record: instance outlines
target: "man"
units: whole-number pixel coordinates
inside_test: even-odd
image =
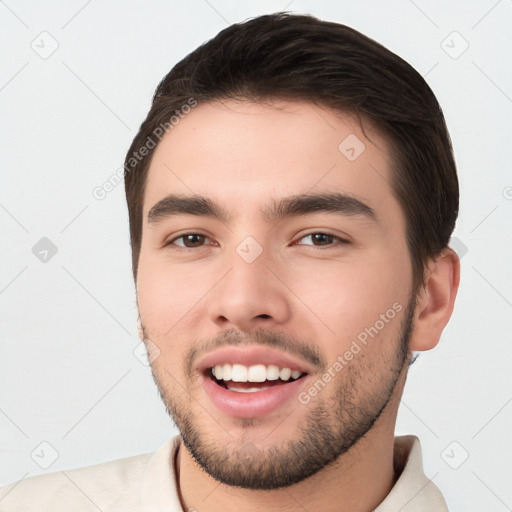
[[[140,328],[159,392],[180,433],[152,454],[31,478],[0,490],[1,512],[41,510],[164,511],[372,511],[447,511],[441,492],[423,473],[420,440],[414,435],[394,437],[396,416],[413,352],[435,348],[452,312],[459,281],[459,260],[448,244],[458,214],[458,182],[449,138],[440,106],[424,79],[401,58],[351,28],[308,16],[277,13],[230,26],[177,64],[159,84],[149,113],[126,155],[125,178]]]

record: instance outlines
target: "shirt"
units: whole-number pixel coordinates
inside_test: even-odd
[[[168,440],[155,452],[112,461],[82,468],[67,470],[31,477],[0,488],[0,512],[106,512],[184,512],[180,503],[175,467],[175,456],[182,437],[178,434]],[[447,512],[447,505],[439,489],[424,474],[420,441],[414,434],[394,437],[394,465],[396,474],[400,475],[389,494],[374,512]]]

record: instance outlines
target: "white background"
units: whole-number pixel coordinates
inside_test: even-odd
[[[461,209],[453,244],[462,256],[462,282],[453,317],[437,348],[421,355],[410,371],[397,422],[397,434],[417,434],[423,445],[425,473],[442,489],[451,511],[511,511],[512,409],[511,335],[512,273],[510,269],[512,192],[510,128],[512,114],[511,1],[316,1],[222,1],[154,2],[120,1],[17,2],[0,2],[2,57],[0,75],[2,185],[0,189],[1,255],[0,298],[1,326],[0,389],[0,484],[8,484],[21,478],[153,451],[175,432],[155,389],[149,370],[132,353],[138,345],[134,288],[131,275],[127,211],[122,183],[100,201],[91,194],[123,165],[124,155],[150,105],[151,96],[158,82],[181,58],[228,25],[260,14],[288,10],[350,25],[377,40],[410,62],[428,81],[442,105],[453,141],[461,185]],[[43,237],[49,238],[59,251],[44,264],[31,249]],[[45,60],[31,47],[51,49],[52,38],[59,44],[57,50]]]

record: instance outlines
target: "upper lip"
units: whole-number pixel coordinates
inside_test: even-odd
[[[301,360],[288,354],[267,347],[257,346],[251,347],[227,347],[213,351],[202,358],[197,366],[200,371],[203,372],[216,365],[229,364],[241,364],[247,366],[251,366],[259,364],[270,365],[275,365],[281,368],[289,368],[292,370],[298,370],[304,373],[311,373],[311,369],[308,364]]]

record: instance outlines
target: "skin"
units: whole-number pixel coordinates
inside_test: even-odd
[[[159,391],[184,440],[177,457],[180,497],[184,510],[195,509],[199,511],[277,510],[368,511],[380,505],[397,480],[393,470],[393,444],[395,423],[411,352],[435,348],[452,312],[459,281],[459,259],[450,248],[429,263],[426,285],[413,297],[412,265],[406,244],[405,217],[390,187],[391,167],[387,142],[368,122],[364,123],[366,138],[357,119],[315,104],[275,100],[269,105],[236,100],[199,105],[162,139],[153,156],[144,193],[143,233],[137,281],[137,297],[143,337],[154,359],[151,366]],[[307,405],[294,398],[273,413],[259,418],[244,419],[228,416],[217,409],[205,393],[195,364],[213,347],[240,344],[295,347],[314,370],[303,382],[306,391],[351,345],[359,333],[373,325],[395,303],[402,308]],[[378,222],[362,217],[320,212],[268,222],[260,213],[273,197],[334,191],[350,194],[373,208]],[[151,225],[146,218],[150,209],[169,193],[207,196],[234,215],[229,223],[203,216],[180,214]],[[366,145],[358,159],[350,162],[337,147],[351,133]],[[263,251],[251,264],[240,257],[235,248],[249,235],[257,241]],[[206,236],[192,239],[177,238],[187,233]],[[320,356],[316,364],[305,356],[313,352]],[[335,238],[309,235],[326,232]]]

